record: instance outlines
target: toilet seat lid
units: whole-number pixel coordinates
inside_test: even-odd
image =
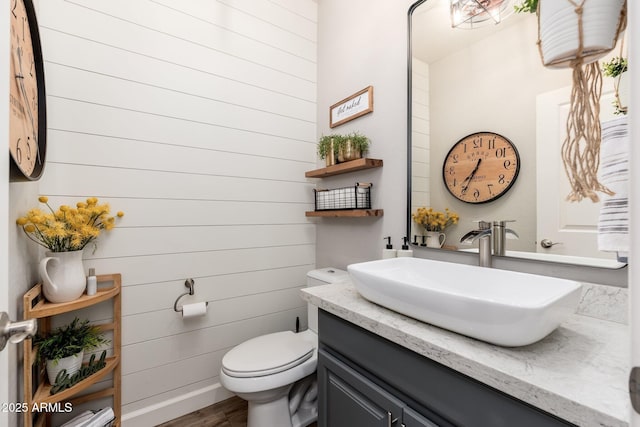
[[[222,369],[227,375],[235,377],[255,377],[275,374],[292,368],[311,358],[315,349],[313,344],[292,331],[284,331],[256,337],[240,344],[232,349],[222,359]]]

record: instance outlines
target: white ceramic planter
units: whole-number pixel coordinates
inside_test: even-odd
[[[542,61],[545,66],[562,68],[571,66],[572,62],[579,56],[583,58],[583,65],[597,60],[605,55],[614,48],[620,31],[624,30],[626,11],[626,0],[539,0],[538,16],[539,22],[539,44]],[[583,31],[583,48],[581,56],[579,52],[580,42],[579,20],[574,3],[583,5],[582,19]]]
[[[59,372],[63,369],[65,369],[67,374],[71,376],[79,370],[82,364],[84,353],[85,352],[81,351],[74,355],[59,359],[57,364],[51,360],[46,360],[46,369],[48,378],[50,384],[54,384],[57,376]]]

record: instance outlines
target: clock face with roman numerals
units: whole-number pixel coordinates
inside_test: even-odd
[[[502,196],[513,186],[519,173],[520,161],[518,151],[511,141],[501,135],[491,132],[479,132],[464,137],[453,146],[445,158],[443,166],[443,179],[446,187],[453,196],[464,202],[476,204],[490,202]]]

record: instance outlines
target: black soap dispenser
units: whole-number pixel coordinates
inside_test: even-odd
[[[385,249],[383,249],[382,254],[382,259],[394,258],[397,256],[397,252],[393,247],[391,243],[391,238],[392,237],[388,236],[383,238],[383,240],[386,239],[387,243]]]
[[[403,242],[404,242],[401,249],[397,251],[397,257],[413,257],[413,250],[409,248],[408,243],[409,239],[407,237],[403,237]]]

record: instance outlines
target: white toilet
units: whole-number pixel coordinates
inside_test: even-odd
[[[309,329],[299,333],[287,331],[273,333],[257,337],[240,344],[232,349],[223,357],[220,375],[221,384],[228,390],[248,401],[248,420],[247,427],[304,427],[317,419],[317,384],[315,375],[317,363],[317,307],[308,304],[308,317]],[[307,275],[307,287],[338,282],[347,278],[348,272],[332,268],[311,270]]]

